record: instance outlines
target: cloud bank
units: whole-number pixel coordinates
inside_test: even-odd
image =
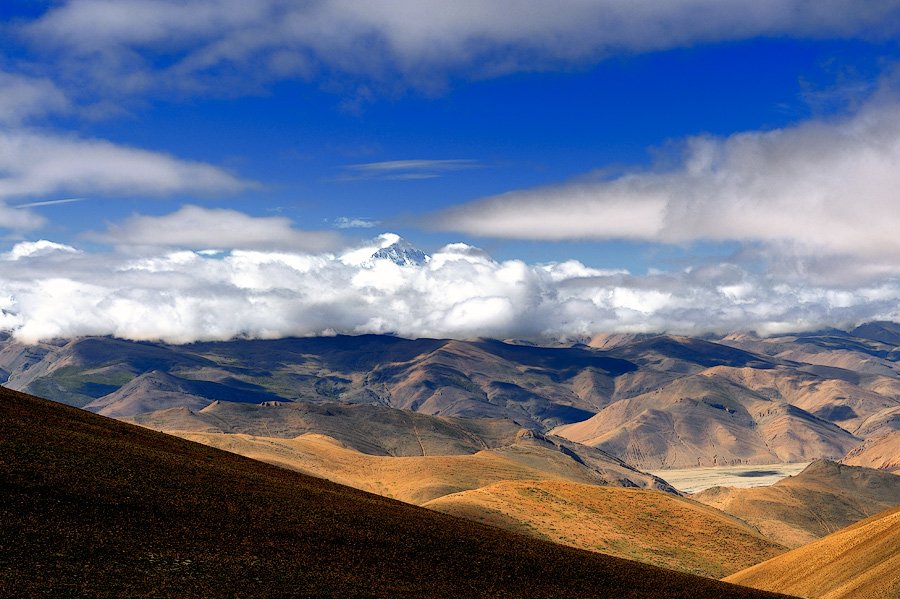
[[[0,257],[0,327],[23,341],[102,334],[137,340],[162,340],[179,343],[232,337],[277,338],[292,335],[395,333],[406,337],[471,337],[577,338],[602,331],[697,333],[754,329],[762,333],[851,324],[871,319],[900,319],[900,279],[889,278],[858,286],[827,286],[799,280],[790,285],[732,264],[637,276],[627,272],[592,269],[577,261],[531,265],[520,260],[496,261],[483,251],[461,243],[447,245],[426,260],[401,266],[390,259],[371,258],[373,253],[397,242],[399,251],[404,247],[396,235],[382,235],[363,246],[332,253],[225,248],[225,251],[146,247],[143,256],[124,252],[91,253],[45,240],[19,243]],[[281,226],[263,218],[258,226]],[[138,229],[144,221],[132,219],[130,226]],[[210,250],[223,250],[220,239]],[[179,215],[189,222],[191,213]]]
[[[827,278],[894,276],[900,274],[900,209],[900,103],[879,96],[853,116],[831,121],[811,121],[789,128],[763,132],[738,133],[725,138],[698,136],[685,140],[683,160],[677,168],[664,171],[631,172],[610,180],[586,180],[503,194],[446,210],[430,219],[434,227],[478,236],[543,240],[588,239],[605,240],[620,239],[679,244],[701,241],[737,241],[774,264]]]
[[[34,230],[46,225],[46,220],[29,208],[80,200],[84,198],[57,199],[22,203],[21,199],[64,194],[137,197],[169,196],[178,193],[206,195],[214,193],[232,193],[254,186],[253,182],[245,181],[211,164],[180,159],[171,155],[122,145],[99,139],[87,139],[18,127],[0,128],[0,230]],[[10,200],[19,200],[18,206],[9,206]]]
[[[222,91],[223,80],[245,87],[288,78],[308,79],[317,76],[363,76],[371,80],[402,79],[415,86],[434,89],[450,73],[464,73],[470,78],[596,61],[611,54],[641,52],[762,36],[887,38],[896,34],[900,2],[893,0],[865,3],[843,0],[674,0],[662,3],[649,0],[577,0],[561,4],[530,0],[504,2],[396,0],[314,0],[306,3],[287,0],[196,0],[187,3],[173,0],[70,0],[58,3],[37,19],[20,25],[17,33],[43,54],[53,55],[64,66],[69,80],[90,81],[94,88],[126,95],[169,88],[189,93]]]

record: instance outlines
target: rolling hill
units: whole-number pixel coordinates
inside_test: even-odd
[[[53,595],[126,596],[267,596],[304,595],[429,596],[766,597],[766,593],[616,558],[560,546],[426,510],[5,389],[0,389],[0,567],[0,594],[20,597]]]
[[[696,500],[731,514],[753,525],[766,537],[789,547],[796,547],[815,540],[900,503],[900,477],[886,472],[825,461],[815,461],[798,475],[786,478],[770,486],[744,489],[725,487],[713,487],[692,496]]]
[[[196,433],[171,430],[171,434],[255,459],[289,468],[336,482],[403,501],[420,505],[438,497],[507,480],[533,480],[564,479],[591,484],[654,488],[674,492],[665,482],[646,474],[635,471],[616,461],[595,462],[590,465],[562,451],[550,442],[530,439],[495,449],[486,449],[470,455],[443,455],[396,457],[368,455],[343,445],[334,439],[323,435],[309,434],[290,439],[233,434]]]
[[[429,508],[571,546],[688,572],[719,578],[784,552],[785,548],[768,540],[739,520],[687,499],[652,491],[587,485],[569,481],[548,480],[544,481],[505,481],[478,489],[445,496],[424,504]]]
[[[894,599],[900,595],[900,507],[896,507],[819,540],[727,577],[725,580],[747,586],[821,599]]]

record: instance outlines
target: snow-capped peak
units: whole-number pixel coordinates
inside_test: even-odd
[[[384,233],[365,246],[343,254],[340,258],[344,264],[359,266],[371,266],[376,260],[388,260],[401,266],[420,266],[430,261],[430,257],[421,250],[413,246],[394,233]]]

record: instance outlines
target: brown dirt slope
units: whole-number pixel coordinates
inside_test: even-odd
[[[166,435],[0,388],[0,577],[0,596],[184,597],[337,596],[471,596],[764,597],[761,592],[539,541],[408,505]]]
[[[844,465],[821,460],[811,463],[801,474],[786,478],[770,486],[746,489],[715,487],[692,496],[692,498],[736,516],[756,527],[768,538],[790,547],[798,547],[900,503],[900,477],[883,471]]]
[[[739,520],[691,500],[653,491],[596,486],[558,480],[541,481],[509,481],[440,498],[425,504],[428,508],[571,546],[701,575],[719,578],[784,552],[786,548],[771,542]]]
[[[786,548],[766,540],[757,532],[735,518],[688,499],[646,490],[592,486],[557,480],[553,481],[507,481],[476,490],[446,496],[425,504],[429,508],[572,546],[711,577],[721,577],[784,552]]]
[[[896,474],[900,474],[900,429],[869,440],[852,450],[842,459],[842,463],[857,466],[861,466],[883,470]]]
[[[900,507],[896,507],[807,545],[732,575],[724,580],[757,588],[823,599],[894,599],[900,595]]]
[[[175,435],[221,449],[406,502],[420,505],[438,497],[481,487],[505,480],[540,480],[561,478],[589,484],[611,484],[611,477],[606,478],[560,452],[539,446],[515,445],[498,450],[484,450],[473,455],[443,456],[393,457],[367,455],[347,447],[324,435],[308,434],[292,439],[284,439],[244,435],[196,433],[172,431]]]

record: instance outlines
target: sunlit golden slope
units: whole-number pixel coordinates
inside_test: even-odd
[[[654,491],[586,485],[572,482],[556,481],[506,481],[475,490],[448,495],[425,504],[429,508],[572,546],[711,577],[720,577],[784,552],[785,548],[769,541],[742,522],[719,511],[687,499]]]
[[[492,450],[484,450],[472,455],[396,457],[367,455],[342,445],[330,437],[316,434],[307,434],[291,439],[252,436],[241,434],[201,433],[172,431],[172,433],[187,439],[331,480],[343,484],[415,504],[421,504],[444,495],[478,488],[504,480],[537,480],[562,478],[579,482],[597,484],[616,484],[619,476],[636,476],[633,471],[618,470],[611,462],[606,475],[586,467],[564,453],[537,445],[518,444]]]
[[[807,597],[826,599],[895,599],[900,596],[900,507],[896,507],[814,542],[725,578],[726,581],[762,589]]]
[[[900,503],[900,477],[874,469],[848,466],[822,460],[811,463],[801,474],[786,478],[770,486],[744,489],[737,488],[715,487],[694,495],[694,499],[727,512],[753,525],[768,538],[792,548],[810,542]]]

